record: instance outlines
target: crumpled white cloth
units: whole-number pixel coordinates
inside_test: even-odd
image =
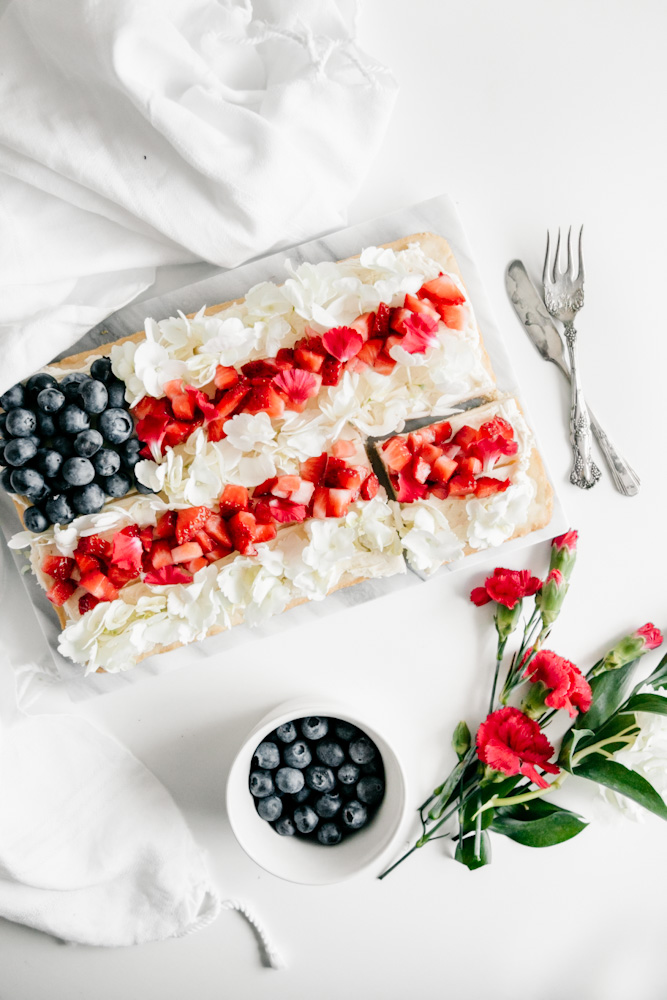
[[[25,0],[11,0],[0,21],[0,333],[0,392],[70,346],[83,333],[153,283],[156,267],[204,260],[228,268],[279,246],[293,245],[339,225],[378,149],[393,104],[395,88],[391,75],[358,48],[354,40],[356,0]]]

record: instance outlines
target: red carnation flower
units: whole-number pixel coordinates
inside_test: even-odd
[[[649,622],[636,630],[635,635],[643,639],[645,644],[645,650],[651,650],[660,646],[663,641],[663,636],[659,629]]]
[[[578,530],[570,530],[562,535],[554,538],[552,542],[552,548],[559,549],[566,547],[571,552],[575,551],[577,547],[578,537]]]
[[[536,766],[551,774],[560,774],[560,769],[549,761],[554,749],[536,722],[514,707],[505,707],[490,714],[480,726],[476,738],[477,751],[479,759],[493,769],[510,776],[520,773],[530,778],[532,782],[541,788],[549,787],[544,778],[536,772]]]
[[[528,570],[515,571],[501,568],[496,568],[491,576],[487,578],[483,587],[478,587],[473,589],[470,596],[471,601],[477,606],[482,606],[492,601],[499,603],[510,609],[514,608],[518,602],[525,597],[534,595],[542,585],[541,579],[533,576]]]
[[[551,691],[543,700],[546,705],[555,709],[565,709],[573,719],[579,710],[584,713],[589,710],[592,700],[592,694],[590,686],[577,667],[569,661],[548,650],[539,650],[529,663],[524,673],[534,683],[540,681]]]

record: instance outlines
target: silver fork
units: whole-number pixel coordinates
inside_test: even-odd
[[[547,243],[543,275],[544,297],[548,313],[564,324],[564,334],[568,349],[571,377],[570,436],[573,453],[573,466],[570,476],[570,482],[583,489],[589,489],[597,483],[601,472],[592,459],[590,419],[582,389],[576,351],[576,331],[573,324],[575,316],[584,304],[584,269],[582,251],[583,225],[579,232],[578,251],[578,271],[575,278],[572,258],[571,239],[571,226],[568,232],[567,249],[567,270],[563,271],[560,266],[560,227],[558,233],[554,257],[550,264],[550,235],[547,231]]]

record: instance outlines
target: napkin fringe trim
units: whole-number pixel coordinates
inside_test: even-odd
[[[202,910],[196,920],[176,936],[181,937],[189,935],[203,929],[215,921],[223,909],[236,911],[240,913],[253,929],[261,952],[268,966],[276,970],[285,968],[285,963],[280,953],[272,943],[266,930],[255,915],[242,902],[230,898],[222,901],[215,889],[209,887],[206,891],[202,905]]]

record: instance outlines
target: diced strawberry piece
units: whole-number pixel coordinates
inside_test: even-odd
[[[129,538],[139,538],[140,534],[140,528],[135,522],[121,529],[119,533]]]
[[[394,436],[382,444],[383,459],[387,467],[393,471],[400,472],[407,465],[411,458],[411,453],[405,439],[398,436]]]
[[[439,445],[447,441],[451,434],[451,425],[448,421],[444,421],[437,424],[431,425],[434,432],[434,443]]]
[[[77,583],[71,580],[64,580],[56,579],[52,586],[47,590],[46,595],[49,601],[56,606],[60,607],[73,595],[77,588]]]
[[[160,539],[169,538],[173,536],[175,532],[177,516],[176,511],[167,510],[158,518],[156,526],[153,531],[154,539]]]
[[[190,436],[203,422],[203,416],[191,421],[181,421],[176,419],[169,421],[165,429],[163,444],[163,450],[167,447],[175,447],[179,444],[184,443]]]
[[[79,599],[78,604],[79,614],[83,615],[94,608],[100,601],[100,599],[89,593],[84,593]]]
[[[244,382],[236,385],[224,392],[220,399],[215,405],[218,414],[218,418],[224,418],[229,416],[245,399],[250,392],[250,386]],[[210,425],[207,434],[210,439]]]
[[[404,307],[414,313],[426,315],[430,317],[438,323],[440,319],[439,313],[430,302],[427,298],[422,299],[408,293],[405,298]]]
[[[279,369],[272,359],[265,359],[263,360],[254,360],[242,365],[241,370],[246,377],[250,379],[259,377],[272,379],[278,373]]]
[[[195,534],[195,539],[200,546],[204,555],[215,548],[215,542],[209,535],[205,529],[201,529]]]
[[[315,484],[307,480],[300,480],[298,488],[289,494],[289,498],[293,503],[307,505],[309,504],[315,489]]]
[[[183,566],[168,565],[157,570],[153,570],[146,574],[144,582],[149,585],[154,586],[160,586],[176,584],[188,584],[192,582],[192,576]]]
[[[366,341],[373,336],[375,323],[375,314],[372,312],[367,312],[358,317],[354,322],[350,323],[350,328],[356,330],[362,337],[363,341]]]
[[[264,496],[270,494],[277,481],[277,477],[271,477],[253,489],[253,497]]]
[[[432,444],[435,437],[435,433],[433,427],[427,426],[412,432],[408,435],[408,446],[411,452],[415,454],[421,450],[424,446]]]
[[[443,455],[450,459],[455,460],[462,455],[462,450],[460,446],[451,442],[449,443],[441,444]]]
[[[391,316],[391,310],[386,304],[381,303],[376,311],[374,324],[373,337],[382,338],[387,337],[389,330],[389,324]]]
[[[84,552],[79,552],[77,548],[74,554],[74,558],[79,570],[80,575],[97,570],[103,569],[99,558],[96,557]]]
[[[482,472],[482,462],[478,457],[470,456],[462,459],[459,463],[459,471],[464,474],[477,475]]]
[[[63,581],[69,579],[71,576],[76,564],[74,559],[69,557],[51,555],[44,558],[41,567],[42,572],[50,576],[55,579]]]
[[[353,491],[342,488],[333,488],[328,490],[328,497],[327,512],[328,516],[337,517],[344,517],[348,512],[349,504],[353,501],[354,497]]]
[[[361,487],[362,478],[358,472],[348,467],[343,466],[342,468],[327,468],[325,479],[325,485],[329,488],[348,490],[355,493]]]
[[[437,343],[437,321],[428,315],[411,313],[409,318],[404,324],[407,329],[401,345],[404,350],[411,354],[422,353]]]
[[[429,487],[429,494],[443,500],[449,496],[449,487],[446,483],[444,484],[436,484]]]
[[[257,554],[256,549],[253,543],[256,526],[256,520],[253,514],[248,511],[240,511],[232,516],[228,523],[229,529],[235,548],[243,555],[253,556]]]
[[[270,541],[276,537],[277,530],[274,524],[263,524],[259,523],[255,526],[254,533],[254,541],[257,543],[262,543]]]
[[[433,444],[424,444],[419,450],[419,455],[432,466],[437,459],[443,454],[443,449]]]
[[[318,484],[322,480],[327,464],[327,456],[325,452],[319,456],[310,458],[301,464],[300,469],[300,474],[302,479]]]
[[[240,511],[247,510],[249,506],[249,494],[247,488],[239,485],[227,484],[224,488],[219,500],[219,508],[221,516],[226,518],[230,515]]]
[[[79,540],[77,548],[80,551],[100,558],[106,562],[109,562],[111,558],[112,547],[110,542],[94,534],[95,535],[82,536]]]
[[[379,482],[378,478],[374,473],[370,473],[363,482],[360,489],[360,497],[364,500],[371,500],[377,495],[379,488]]]
[[[195,537],[197,531],[204,527],[207,521],[212,516],[212,511],[208,508],[204,506],[198,506],[184,509],[178,511],[175,531],[176,540],[179,546],[190,541]]]
[[[266,505],[270,514],[271,521],[275,521],[279,523],[285,523],[300,522],[305,520],[307,516],[307,507],[303,504],[298,504],[291,501],[278,498],[271,498],[270,500],[260,502],[262,506]],[[257,512],[263,516],[256,518],[261,523],[271,523],[265,519],[265,509]]]
[[[468,310],[466,306],[458,305],[441,305],[439,309],[442,319],[446,326],[450,329],[459,331],[464,329],[468,316]]]
[[[132,408],[132,413],[136,420],[140,421],[146,418],[151,417],[157,418],[170,415],[169,405],[167,400],[163,398],[159,399],[149,396],[143,396]]]
[[[260,385],[253,385],[249,395],[244,401],[244,411],[254,414],[261,412],[265,412],[272,418],[280,417],[284,413],[285,407],[285,401],[271,383]]]
[[[294,404],[301,405],[306,403],[309,398],[317,395],[322,383],[322,378],[320,374],[300,369],[293,368],[279,372],[273,382],[274,386],[286,394],[288,398],[287,409],[293,408]]]
[[[362,335],[356,330],[346,326],[332,328],[322,335],[322,343],[328,353],[343,363],[358,354],[364,342]]]
[[[337,458],[344,458],[353,456],[357,450],[356,444],[352,441],[340,439],[333,444],[332,449],[332,454]]]
[[[333,386],[338,385],[343,373],[343,363],[331,356],[327,356],[320,370],[322,378],[322,384],[326,386]]]
[[[426,496],[428,491],[427,487],[415,479],[407,469],[403,469],[398,475],[398,487],[396,490],[396,498],[401,502],[412,502]]]
[[[450,496],[458,496],[470,494],[475,492],[475,480],[472,474],[456,472],[448,482]]]
[[[456,462],[443,455],[433,463],[431,475],[435,480],[443,484],[448,482],[457,470],[458,466]]]
[[[226,390],[237,384],[239,380],[239,375],[235,367],[218,365],[216,371],[214,378],[214,384],[218,390]]]
[[[481,476],[476,480],[475,487],[475,495],[480,498],[488,497],[493,494],[506,491],[510,484],[509,478],[504,480],[499,480],[492,477]]]
[[[282,348],[277,352],[276,359],[276,363],[279,369],[283,370],[294,367],[294,350],[290,348]]]
[[[452,440],[454,444],[458,445],[464,451],[477,442],[478,438],[478,431],[469,426],[465,425],[457,431]]]
[[[125,568],[115,565],[111,565],[108,569],[107,574],[108,580],[119,590],[124,586],[139,577],[142,567],[136,570],[129,568]]]
[[[384,345],[384,340],[374,337],[364,343],[355,360],[363,363],[369,366],[373,367],[378,356]]]
[[[184,394],[184,387],[182,379],[178,378],[178,379],[171,380],[163,385],[163,390],[166,396],[172,401],[180,395]]]
[[[144,551],[150,551],[153,541],[153,527],[149,525],[141,529],[139,536],[143,547]]]
[[[407,331],[406,321],[413,315],[410,310],[402,307],[393,307],[390,312],[389,324],[390,328],[400,335],[404,335]]]
[[[253,503],[253,507],[252,512],[254,515],[258,524],[269,524],[273,523],[273,519],[270,506],[269,505],[269,497],[259,499]]]
[[[373,365],[373,369],[380,374],[386,375],[391,374],[396,365],[396,361],[387,354],[385,350],[382,350],[378,355]]]
[[[208,422],[206,426],[206,435],[208,440],[213,443],[223,440],[226,436],[223,427],[228,418],[226,415],[225,417],[217,417]]]
[[[327,517],[329,489],[318,485],[315,489],[312,500],[312,518],[322,519]]]
[[[233,547],[216,546],[216,547],[206,554],[205,558],[210,563],[215,562],[227,556],[233,551]]]
[[[444,274],[440,274],[439,276],[425,283],[420,290],[418,294],[420,298],[427,298],[436,303],[444,303],[450,305],[459,305],[465,301],[465,296],[455,281],[450,275]]]
[[[80,581],[80,586],[87,591],[97,597],[102,601],[110,601],[115,600],[118,596],[118,592],[116,588],[106,575],[99,571],[92,571],[92,572],[82,575]]]
[[[174,564],[187,563],[202,556],[203,552],[201,547],[197,541],[189,541],[176,546],[171,551],[172,559]]]
[[[185,421],[190,421],[194,419],[195,413],[195,400],[185,392],[176,396],[172,400],[172,407],[174,415],[178,420]]]
[[[286,476],[278,476],[270,492],[276,497],[286,499],[290,498],[290,494],[298,489],[301,482],[300,476]]]
[[[173,564],[173,559],[170,545],[168,540],[164,539],[155,542],[151,550],[150,557],[153,569],[158,570],[164,566]]]
[[[325,355],[305,347],[296,347],[294,351],[294,357],[295,365],[300,369],[316,373],[322,369],[325,359]]]
[[[111,564],[123,570],[132,571],[136,576],[141,571],[143,547],[138,534],[128,533],[125,529],[116,533],[113,538],[112,547]],[[131,528],[137,528],[133,524]]]
[[[402,346],[403,336],[398,334],[390,334],[384,342],[384,350],[389,357],[392,349],[396,346]]]
[[[223,548],[232,549],[233,545],[230,535],[225,522],[220,514],[211,514],[205,524],[205,530],[208,535]]]
[[[431,472],[431,466],[420,454],[416,454],[412,460],[411,469],[412,474],[415,480],[420,483],[425,483],[429,477]]]
[[[201,569],[208,565],[208,560],[203,556],[195,559],[187,563],[187,568],[193,575]]]
[[[368,368],[368,364],[362,361],[357,357],[352,357],[349,361],[345,363],[345,369],[351,372],[361,372]]]
[[[500,416],[496,416],[481,425],[479,432],[480,439],[484,437],[503,437],[508,440],[514,439],[514,430],[511,424],[506,420]]]

